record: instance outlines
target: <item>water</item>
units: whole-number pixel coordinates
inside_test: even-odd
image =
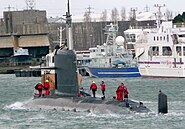
[[[33,88],[36,83],[40,81],[40,77],[32,77],[16,78],[15,75],[0,75],[0,92],[1,90],[0,99],[0,129],[66,129],[105,129],[150,129],[148,128],[157,129],[183,129],[185,126],[185,85],[185,79],[177,78],[179,79],[173,79],[143,78],[133,78],[129,79],[121,78],[106,78],[102,80],[107,84],[106,97],[111,97],[115,95],[115,91],[118,85],[122,82],[128,87],[129,91],[129,97],[135,100],[141,101],[153,112],[147,113],[134,113],[122,115],[118,114],[101,114],[82,112],[63,111],[38,109],[28,109],[23,106],[24,103],[28,103],[32,100]],[[163,92],[168,95],[168,101],[169,113],[164,115],[157,113],[158,99],[158,93],[160,89]],[[83,78],[83,83],[84,87],[87,91],[92,80],[94,80],[98,85],[101,83],[102,79],[89,78]],[[98,88],[98,96],[102,96],[100,91]]]

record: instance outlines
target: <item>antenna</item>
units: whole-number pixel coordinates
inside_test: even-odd
[[[73,49],[73,44],[72,29],[72,20],[71,16],[72,16],[70,13],[70,9],[69,0],[68,1],[67,6],[67,10],[66,15],[63,16],[66,16],[66,26],[67,40],[67,45],[70,51],[71,50]]]
[[[71,16],[70,13],[70,9],[69,0],[68,1],[67,7],[68,9],[68,15]]]
[[[145,12],[149,12],[150,10],[150,9],[147,4],[146,7],[144,9]]]
[[[10,10],[15,8],[13,7],[12,7],[9,5],[8,6],[8,7],[4,8],[9,10],[7,11],[12,11]]]
[[[68,1],[67,6],[67,10],[66,15],[62,15],[66,17],[66,24],[70,27],[71,27],[71,23],[72,21],[71,17],[72,15],[70,13],[70,9],[69,0]]]
[[[94,12],[91,12],[91,9],[94,9],[90,6],[90,4],[88,8],[85,8],[89,11],[86,11],[89,15]]]
[[[131,8],[131,16],[132,20],[136,20],[136,14],[137,8]]]
[[[158,12],[156,14],[157,27],[159,28],[161,20],[162,15],[161,12],[161,8],[166,6],[164,5],[166,4],[161,5],[155,4],[154,7],[158,8]]]
[[[25,0],[27,8],[27,10],[31,10],[35,9],[36,4],[35,0]]]
[[[90,10],[93,9],[89,4],[89,7],[84,9],[88,10],[86,11],[85,12],[85,21],[90,22],[91,20],[91,13],[94,13]]]

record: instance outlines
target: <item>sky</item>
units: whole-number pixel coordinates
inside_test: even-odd
[[[171,11],[176,15],[185,11],[184,0],[70,0],[71,11],[72,15],[82,15],[87,11],[89,6],[92,8],[91,11],[94,14],[101,14],[103,10],[107,9],[106,10],[110,13],[113,8],[117,8],[119,11],[123,7],[125,8],[127,13],[129,13],[131,9],[131,8],[136,9],[140,12],[144,11],[144,9],[147,5],[149,7],[151,12],[156,12],[157,10],[158,9],[154,7],[154,4],[162,5],[166,4],[164,8],[161,8],[162,12],[165,12],[166,10],[167,9]],[[67,0],[0,0],[0,17],[4,16],[3,15],[3,11],[8,11],[8,6],[10,6],[11,11],[16,10],[22,10],[27,8],[26,3],[26,1],[35,1],[35,9],[44,10],[48,11],[47,12],[47,17],[54,17],[58,16],[60,17],[65,14],[66,10],[66,8]]]

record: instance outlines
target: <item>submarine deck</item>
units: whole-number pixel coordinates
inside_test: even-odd
[[[125,101],[119,101],[115,99],[110,99],[94,98],[89,96],[85,97],[70,97],[52,96],[53,97],[47,96],[49,97],[44,97],[34,98],[33,100],[26,104],[26,106],[31,108],[48,109],[64,110],[81,111],[93,112],[106,113],[111,113],[109,112],[115,113],[119,113],[123,114],[132,112],[145,113],[150,112],[150,110],[145,106],[144,106],[142,102],[137,102],[130,99],[129,99]]]

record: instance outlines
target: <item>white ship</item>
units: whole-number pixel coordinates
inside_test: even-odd
[[[144,29],[141,31],[134,31],[138,33],[133,32],[134,38],[134,42],[133,42],[135,50],[136,57],[138,60],[138,66],[141,76],[146,77],[179,77],[177,78],[185,77],[185,29],[184,27],[178,28],[174,26],[172,22],[162,22],[159,27],[158,27],[154,29]]]

